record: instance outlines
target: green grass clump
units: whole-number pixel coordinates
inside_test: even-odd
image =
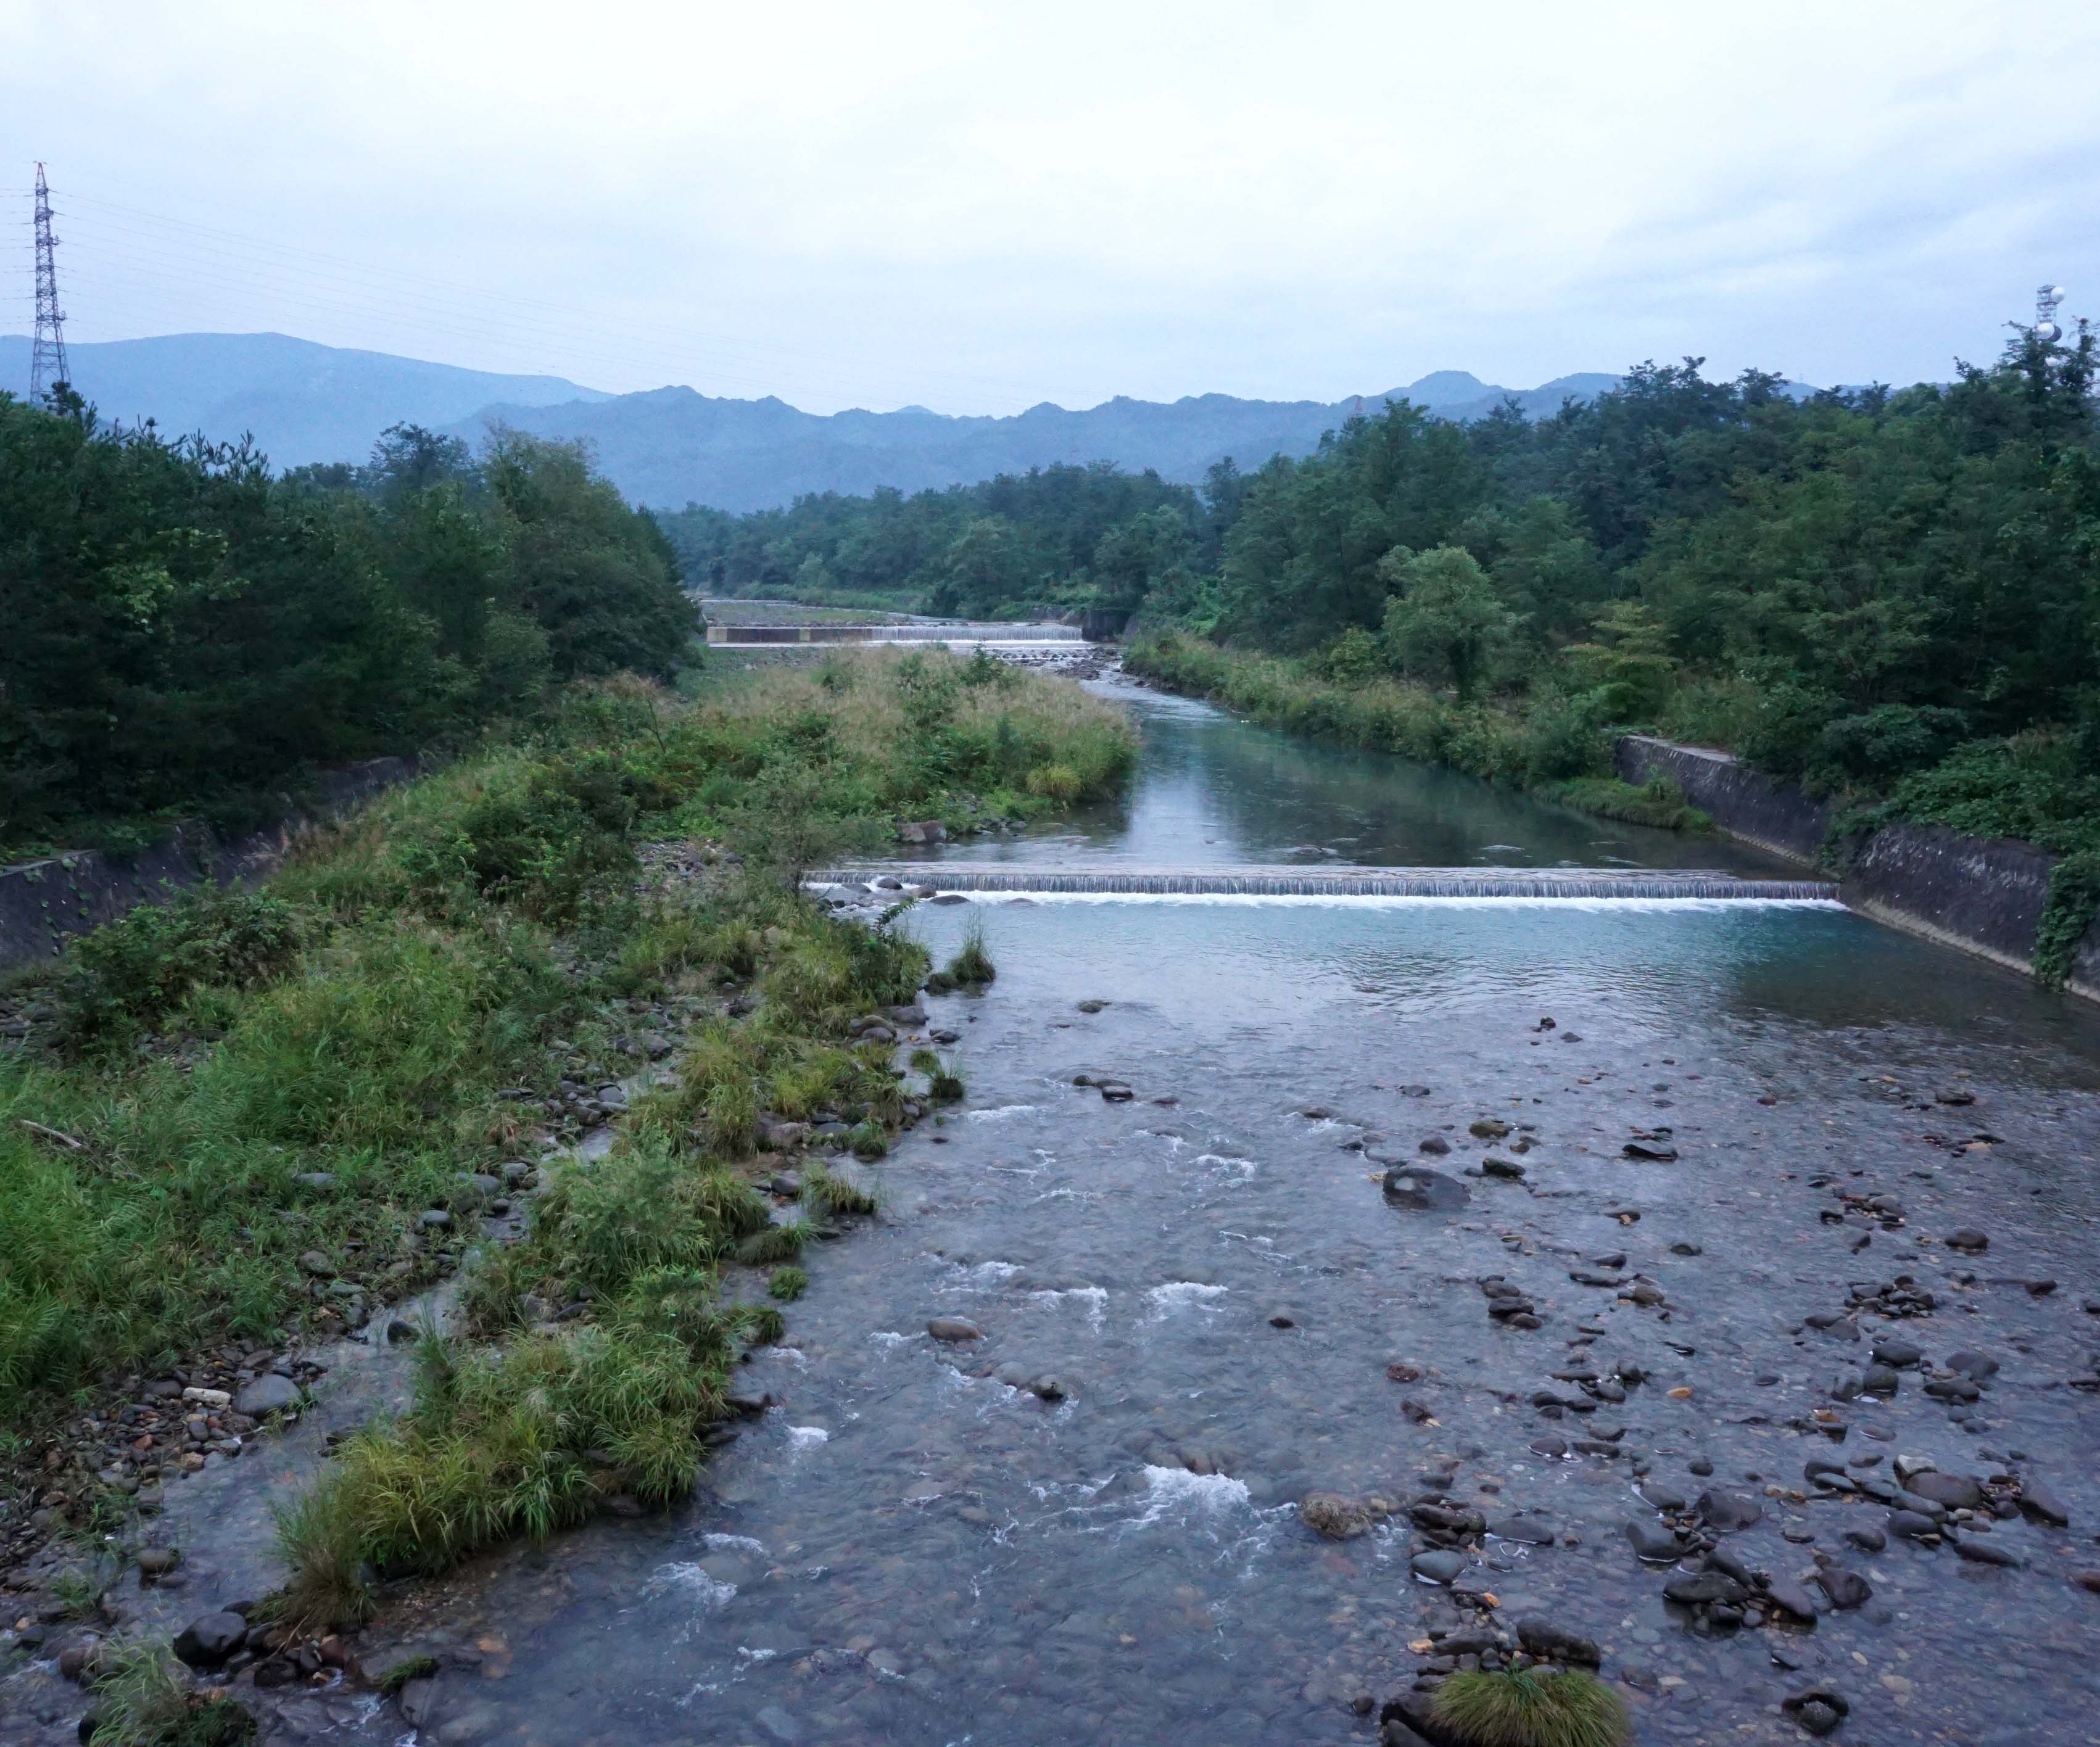
[[[799,1220],[770,1223],[745,1238],[737,1249],[737,1259],[748,1265],[764,1266],[790,1261],[801,1255],[813,1234],[810,1221]]]
[[[960,948],[942,972],[951,986],[969,990],[980,988],[995,980],[996,971],[986,948],[982,920],[973,916]]]
[[[439,1666],[434,1657],[424,1654],[410,1657],[389,1670],[379,1684],[379,1690],[389,1696],[397,1693],[412,1679],[426,1678],[437,1674]]]
[[[879,1202],[875,1194],[821,1167],[813,1167],[804,1173],[801,1196],[803,1204],[820,1216],[871,1215],[878,1211]]]
[[[254,1739],[257,1724],[254,1715],[224,1694],[207,1697],[192,1691],[182,1667],[164,1646],[155,1644],[105,1645],[97,1654],[93,1687],[94,1740],[107,1747],[236,1747]]]
[[[1657,775],[1639,787],[1613,777],[1577,777],[1548,787],[1543,792],[1551,797],[1586,812],[1619,821],[1662,829],[1695,833],[1710,833],[1714,826],[1710,817],[1687,801],[1680,787],[1666,776]]]
[[[801,1297],[809,1283],[809,1275],[799,1266],[788,1265],[774,1268],[769,1281],[768,1290],[770,1296],[784,1302],[792,1302]]]
[[[1631,1739],[1631,1724],[1620,1694],[1595,1675],[1578,1669],[1552,1673],[1524,1670],[1506,1672],[1477,1670],[1454,1674],[1438,1687],[1432,1703],[1435,1718],[1472,1747],[1621,1747]]]
[[[368,1617],[374,1604],[367,1575],[435,1574],[480,1549],[522,1533],[537,1539],[589,1517],[605,1494],[624,1491],[646,1502],[664,1504],[688,1491],[699,1468],[699,1432],[723,1414],[722,1386],[739,1321],[719,1311],[712,1275],[665,1267],[640,1274],[600,1322],[576,1321],[556,1335],[520,1337],[496,1349],[464,1350],[435,1338],[422,1345],[416,1403],[401,1418],[368,1427],[341,1450],[336,1465],[311,1493],[278,1515],[280,1548],[293,1575],[280,1602],[286,1617],[306,1627],[345,1625]]]

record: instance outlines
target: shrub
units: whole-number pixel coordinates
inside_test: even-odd
[[[56,991],[62,1038],[77,1047],[109,1035],[126,1035],[150,1028],[201,989],[218,985],[249,989],[282,975],[294,962],[312,924],[297,907],[275,897],[239,889],[205,889],[186,893],[165,907],[143,907],[78,940],[68,952]]]
[[[785,1302],[792,1302],[800,1298],[806,1289],[809,1282],[808,1274],[799,1266],[788,1265],[774,1268],[769,1281],[768,1290],[770,1296]]]

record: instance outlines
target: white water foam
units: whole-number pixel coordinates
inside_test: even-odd
[[[686,1622],[681,1629],[681,1636],[692,1636],[701,1619],[725,1608],[738,1594],[736,1585],[716,1580],[698,1563],[678,1562],[659,1567],[645,1586],[644,1595],[650,1598],[675,1594],[690,1599],[694,1605]]]
[[[1508,895],[1445,897],[1427,894],[1117,893],[1031,891],[1027,893],[973,893],[973,897],[1026,898],[1036,904],[1204,905],[1246,907],[1308,907],[1364,909],[1534,907],[1577,912],[1620,911],[1712,913],[1755,909],[1799,909],[1843,911],[1846,907],[1838,900],[1820,898],[1574,898]],[[972,1111],[973,1118],[995,1114]]]
[[[1019,1115],[1035,1114],[1039,1107],[1025,1104],[1007,1105],[973,1110],[967,1113],[970,1120],[984,1122],[1001,1121]]]
[[[1145,1464],[1145,1471],[1147,1489],[1144,1511],[1129,1526],[1141,1527],[1154,1523],[1167,1514],[1211,1515],[1251,1504],[1251,1494],[1245,1481],[1221,1473],[1199,1475],[1185,1469]]]
[[[1224,1286],[1192,1282],[1173,1282],[1149,1289],[1145,1295],[1152,1308],[1152,1321],[1163,1320],[1193,1305],[1211,1310],[1216,1301],[1226,1295],[1229,1289]]]
[[[798,1456],[828,1442],[830,1435],[828,1432],[820,1427],[810,1426],[791,1426],[787,1428],[792,1454]]]
[[[1084,1301],[1086,1307],[1089,1325],[1098,1330],[1103,1326],[1108,1296],[1107,1290],[1095,1286],[1085,1286],[1081,1288],[1040,1290],[1030,1295],[1034,1299],[1054,1302],[1070,1298]]]
[[[708,1533],[701,1537],[704,1545],[711,1551],[748,1551],[762,1556],[767,1556],[767,1550],[762,1542],[752,1537],[717,1533]]]
[[[1259,1167],[1253,1160],[1241,1157],[1207,1153],[1198,1155],[1193,1163],[1205,1169],[1213,1176],[1230,1177],[1241,1180],[1251,1180],[1258,1174]]]

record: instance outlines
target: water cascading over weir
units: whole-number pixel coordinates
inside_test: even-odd
[[[856,887],[908,891],[915,895],[990,893],[1036,896],[1102,896],[1334,899],[1671,901],[1838,905],[1838,886],[1820,880],[1743,880],[1718,871],[1452,868],[1329,870],[1060,870],[1035,867],[974,867],[926,862],[817,872],[807,878],[810,887]]]

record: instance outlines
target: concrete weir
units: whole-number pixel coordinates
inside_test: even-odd
[[[907,864],[822,871],[808,876],[810,886],[873,886],[883,881],[941,893],[1000,893],[1038,895],[1220,896],[1326,899],[1357,898],[1432,899],[1684,900],[1775,903],[1838,903],[1839,889],[1830,882],[1808,880],[1746,880],[1716,871],[1462,868],[1180,871],[968,867],[942,863]]]

